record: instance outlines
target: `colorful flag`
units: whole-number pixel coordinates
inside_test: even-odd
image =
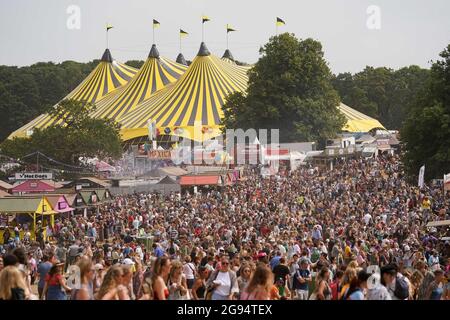
[[[210,19],[208,16],[207,16],[202,16],[202,23],[204,23],[211,20]]]
[[[188,34],[189,33],[181,29],[180,30],[180,36],[183,37],[187,36]]]
[[[423,189],[424,181],[425,165],[423,165],[420,169],[419,172],[418,185],[421,189],[422,187]]]
[[[113,26],[109,24],[107,24],[106,29],[106,31],[108,31],[113,28]]]
[[[277,18],[276,22],[277,26],[282,26],[286,24],[285,21],[278,17]]]
[[[237,31],[231,27],[231,26],[227,24],[227,33]]]
[[[153,28],[157,28],[161,25],[160,24],[157,20],[153,19]]]

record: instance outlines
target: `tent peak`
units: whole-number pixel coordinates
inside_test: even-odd
[[[234,61],[234,58],[230,50],[228,49],[227,48],[222,57],[223,60],[224,58]]]
[[[196,55],[201,56],[209,56],[210,54],[210,53],[204,42],[201,42],[200,48],[198,54]]]
[[[150,53],[149,52],[148,58],[159,58],[159,52],[157,48],[156,49],[156,44],[153,44],[151,48]]]
[[[187,66],[187,62],[185,58],[182,53],[179,53],[179,54],[176,59],[176,62],[183,65]]]
[[[102,55],[101,61],[108,62],[112,63],[113,61],[113,59],[109,49],[107,48],[104,52],[103,57]]]

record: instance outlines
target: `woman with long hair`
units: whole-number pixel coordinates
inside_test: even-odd
[[[28,289],[22,274],[17,267],[13,266],[7,266],[0,271],[0,300],[27,300],[29,295]]]
[[[311,295],[310,300],[315,300],[313,299],[322,300],[331,300],[332,294],[331,289],[329,283],[330,276],[330,272],[328,268],[327,267],[323,267],[320,271],[317,277],[316,281],[316,285],[315,292]]]
[[[338,295],[338,299],[340,300],[343,296],[350,286],[350,284],[353,280],[357,278],[357,272],[355,268],[348,266],[344,273],[344,275],[341,281],[340,288],[341,286],[341,289]]]
[[[93,282],[95,271],[92,261],[87,257],[83,257],[77,264],[80,271],[80,277],[81,285],[79,289],[72,290],[71,300],[94,300],[93,289]]]
[[[205,296],[206,288],[206,280],[209,276],[209,272],[206,266],[200,266],[198,269],[198,273],[193,286],[192,289],[192,296],[193,300],[204,300]]]
[[[132,294],[132,281],[133,273],[130,265],[122,265],[122,274],[121,283],[118,287],[118,291],[122,294],[120,294],[120,300],[131,300]]]
[[[237,279],[239,290],[239,294],[241,295],[244,291],[248,284],[251,278],[251,274],[252,270],[251,269],[251,265],[247,263],[243,263],[240,269],[239,276]]]
[[[154,294],[154,300],[167,300],[170,294],[166,284],[171,268],[171,262],[169,258],[164,256],[159,258],[155,261],[152,277],[152,281]]]
[[[183,273],[183,266],[181,262],[177,260],[172,262],[172,267],[169,275],[167,284],[169,288],[169,295],[168,300],[185,300],[188,296],[188,288],[187,284],[186,277]]]
[[[121,266],[117,265],[113,265],[115,266],[110,267],[104,277],[103,282],[97,294],[96,300],[121,300],[121,293],[118,289],[119,285],[121,285],[123,273]]]
[[[263,264],[259,264],[250,280],[248,286],[244,290],[241,295],[241,300],[270,300],[270,291],[273,284],[273,274],[269,268]]]
[[[53,265],[46,276],[44,288],[43,292],[43,296],[46,297],[46,300],[66,300],[67,298],[66,294],[63,290],[70,292],[71,288],[66,285],[65,280],[62,274],[62,268],[64,267],[64,263],[58,263]]]

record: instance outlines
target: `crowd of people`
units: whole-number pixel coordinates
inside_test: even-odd
[[[18,239],[3,245],[0,263],[0,299],[93,300],[283,300],[450,300],[450,243],[442,238],[448,235],[447,227],[427,227],[427,222],[450,219],[450,196],[439,187],[426,186],[421,189],[407,183],[398,156],[380,156],[375,159],[350,159],[337,163],[332,170],[323,171],[308,166],[263,179],[256,168],[246,170],[245,177],[232,186],[204,189],[196,193],[185,191],[164,196],[156,193],[116,196],[112,202],[89,216],[79,215],[57,219],[49,237],[26,245]]]

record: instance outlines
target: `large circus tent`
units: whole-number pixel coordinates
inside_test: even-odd
[[[70,99],[92,103],[97,103],[107,96],[111,95],[126,84],[136,74],[138,70],[134,68],[116,61],[113,59],[109,49],[106,49],[99,63],[89,75],[72,91],[61,100]],[[19,137],[26,137],[30,136],[35,128],[45,128],[51,125],[58,124],[61,120],[47,114],[43,114],[15,131],[8,138]]]
[[[118,120],[123,126],[122,135],[124,141],[148,135],[148,121],[154,121],[161,135],[174,135],[188,138],[192,140],[203,141],[219,135],[221,131],[221,120],[223,116],[222,107],[228,95],[236,91],[245,92],[248,82],[247,67],[241,67],[229,62],[225,61],[210,53],[205,43],[201,43],[199,52],[183,76],[172,86],[168,87],[136,107],[136,109]]]
[[[135,109],[138,104],[144,102],[154,94],[168,85],[175,82],[183,75],[187,68],[187,66],[172,61],[160,56],[155,44],[153,44],[147,59],[136,75],[123,87],[115,94],[107,97],[96,104],[96,109],[92,116],[99,118],[109,118],[117,120]]]
[[[368,132],[374,129],[385,129],[383,125],[379,121],[360,112],[342,103],[338,106],[338,110],[345,116],[347,121],[343,128],[343,131],[354,132]]]

